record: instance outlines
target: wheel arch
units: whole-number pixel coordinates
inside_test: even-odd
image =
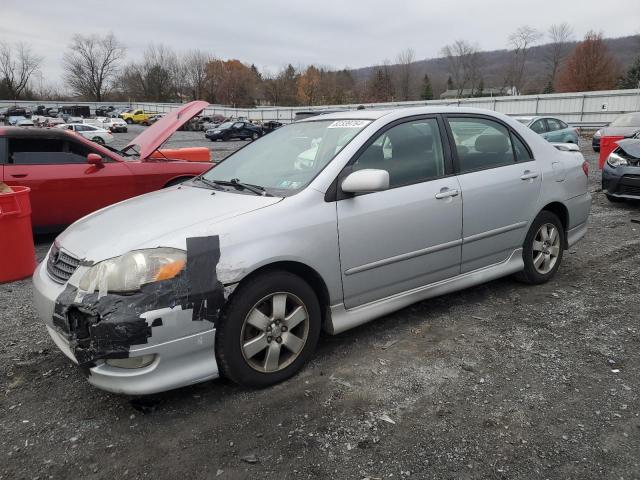
[[[305,280],[316,294],[320,307],[322,317],[321,319],[323,327],[329,318],[330,295],[326,283],[320,274],[313,268],[301,262],[297,261],[281,260],[283,261],[277,261],[260,266],[243,277],[239,284],[241,284],[258,275],[278,271],[284,271],[296,275]]]
[[[564,248],[567,249],[568,248],[567,237],[569,222],[569,212],[567,207],[563,203],[555,201],[544,206],[540,211],[548,211],[555,214],[558,217],[562,224],[565,235]]]

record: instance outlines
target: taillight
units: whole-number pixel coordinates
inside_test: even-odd
[[[582,169],[585,175],[588,176],[589,172],[589,164],[585,159],[582,164]]]

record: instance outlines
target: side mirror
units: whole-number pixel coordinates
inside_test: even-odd
[[[362,169],[354,172],[350,174],[342,181],[341,188],[343,192],[350,193],[364,193],[381,191],[389,189],[389,174],[386,170],[374,169]]]
[[[103,165],[103,160],[101,156],[95,153],[89,153],[87,156],[87,163],[98,167],[102,167]]]

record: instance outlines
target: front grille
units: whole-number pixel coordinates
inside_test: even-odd
[[[59,283],[65,283],[72,275],[80,264],[80,260],[61,250],[54,244],[50,252],[47,264],[47,271],[50,277],[55,281]]]
[[[619,184],[616,192],[617,194],[626,195],[636,196],[640,197],[640,186],[633,186],[629,185]]]

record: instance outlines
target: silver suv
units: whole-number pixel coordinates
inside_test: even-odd
[[[426,107],[384,111],[364,110],[321,115],[284,127],[243,148],[195,180],[107,207],[78,221],[59,236],[34,276],[36,306],[53,340],[69,358],[89,371],[88,382],[110,391],[137,394],[157,392],[225,376],[244,385],[261,388],[292,376],[312,356],[322,328],[334,335],[421,300],[508,275],[534,285],[548,281],[560,267],[563,251],[585,235],[591,199],[587,191],[587,164],[574,145],[552,145],[520,123],[501,114],[482,110]]]

